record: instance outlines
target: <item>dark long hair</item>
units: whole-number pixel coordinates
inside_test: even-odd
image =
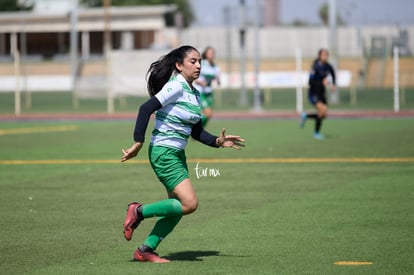
[[[317,59],[319,60],[323,52],[326,52],[329,56],[329,53],[328,49],[324,48],[322,48],[318,50],[318,54]]]
[[[206,60],[207,56],[207,52],[210,50],[216,51],[215,50],[212,46],[207,46],[203,52],[202,55],[202,59]],[[210,65],[211,63],[211,67],[212,65],[214,68],[215,64],[214,61],[211,61]]]
[[[147,86],[148,92],[151,97],[157,94],[162,88],[169,80],[173,72],[178,72],[176,67],[176,63],[183,64],[183,62],[188,53],[194,50],[198,52],[198,50],[192,46],[185,45],[170,51],[170,52],[151,64],[147,72]]]
[[[325,52],[329,54],[329,53],[328,49],[324,48],[321,48],[318,50],[317,57],[313,62],[312,67],[320,61],[320,57],[323,52]]]
[[[320,48],[318,51],[318,55],[317,55],[319,59],[321,55],[323,52],[329,53],[328,49],[324,48]]]

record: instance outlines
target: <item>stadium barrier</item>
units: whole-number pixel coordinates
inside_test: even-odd
[[[111,81],[109,81],[114,97],[122,100],[129,96],[147,96],[145,76],[147,67],[166,51],[152,51],[113,51],[111,55],[110,69]],[[32,92],[65,92],[72,91],[73,83],[70,76],[66,74],[45,75],[25,74],[20,73],[17,77],[13,75],[0,75],[0,91],[10,92],[18,87],[25,97]],[[287,70],[271,70],[268,65],[259,75],[259,85],[262,91],[262,98],[265,105],[270,105],[279,96],[275,94],[279,91],[291,91],[298,86],[302,88],[307,87],[308,72],[300,70],[295,71],[293,65]],[[76,83],[76,88],[79,98],[107,98],[108,83],[106,75],[90,74],[81,74]],[[360,76],[354,71],[338,70],[338,87],[348,89],[346,100],[352,105],[357,105],[357,91],[364,90],[364,84]],[[399,88],[398,98],[401,105],[406,105],[407,100],[411,102],[411,90],[406,94],[406,88],[410,89],[412,81],[411,74],[410,60],[404,59],[402,63],[396,63],[401,69],[397,84]],[[223,72],[221,76],[221,87],[216,86],[218,107],[222,101],[221,97],[228,92],[237,97],[237,93],[240,89],[240,74],[237,69],[233,67],[234,73],[228,74]],[[255,85],[255,74],[250,71],[245,74],[246,88],[253,89]],[[387,66],[387,71],[393,72],[393,67]],[[302,99],[305,91],[301,88]],[[30,102],[30,99],[23,102]],[[392,100],[389,105],[392,106]]]

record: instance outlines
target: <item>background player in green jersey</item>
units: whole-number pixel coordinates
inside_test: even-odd
[[[218,85],[220,85],[220,71],[219,67],[215,63],[215,52],[214,48],[209,46],[204,51],[202,54],[202,63],[201,70],[199,78],[195,81],[194,85],[196,89],[200,92],[201,96],[201,102],[203,114],[202,117],[202,123],[203,127],[205,126],[212,116],[213,112],[212,110],[214,103],[214,96],[212,86],[212,81],[217,81]]]
[[[174,228],[183,216],[192,213],[197,209],[198,201],[192,183],[189,179],[185,153],[184,149],[190,136],[199,141],[212,147],[228,147],[240,150],[244,141],[240,136],[226,135],[224,128],[219,136],[214,136],[203,129],[201,121],[200,93],[192,86],[193,81],[199,77],[201,68],[201,60],[199,52],[192,46],[182,46],[172,51],[155,62],[151,64],[148,73],[148,90],[151,98],[140,107],[134,131],[134,143],[130,148],[123,150],[122,162],[136,156],[142,147],[145,139],[145,133],[151,114],[156,111],[155,124],[149,148],[149,157],[150,163],[156,175],[166,189],[168,195],[167,199],[153,203],[144,205],[140,203],[133,202],[128,205],[127,213],[124,223],[124,237],[129,241],[132,237],[133,232],[142,220],[153,217],[159,217],[153,229],[141,246],[137,248],[133,256],[134,260],[163,263],[170,260],[158,256],[154,251],[160,243]]]

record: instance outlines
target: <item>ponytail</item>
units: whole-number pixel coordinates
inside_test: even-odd
[[[191,46],[186,45],[175,49],[170,52],[151,64],[147,72],[147,86],[148,92],[151,97],[157,94],[162,88],[169,80],[171,76],[174,72],[178,72],[176,67],[176,63],[183,64],[183,62],[188,53],[194,50],[197,51],[197,49]]]

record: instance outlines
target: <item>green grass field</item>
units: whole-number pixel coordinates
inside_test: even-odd
[[[122,227],[127,202],[136,200],[147,203],[162,199],[166,194],[146,162],[118,163],[121,148],[131,145],[133,122],[13,122],[0,124],[0,274],[320,274],[414,274],[414,121],[410,119],[395,120],[329,120],[324,124],[325,141],[316,141],[311,138],[312,126],[310,122],[302,131],[294,120],[212,121],[209,127],[212,132],[218,132],[224,126],[232,133],[240,134],[247,139],[247,147],[241,151],[208,148],[191,140],[187,150],[191,177],[199,197],[201,207],[192,215],[184,217],[176,229],[158,248],[160,255],[173,259],[172,263],[162,265],[131,262],[133,250],[142,242],[156,220],[146,220],[135,233],[132,242],[123,240]],[[220,170],[220,176],[197,179],[194,170],[198,160],[201,167]],[[371,265],[347,266],[334,264],[341,261],[371,262]],[[137,160],[147,160],[146,147]],[[64,160],[83,160],[85,163],[71,163]],[[11,165],[9,160],[25,160]],[[33,164],[42,159],[44,164]],[[242,162],[231,161],[235,158]]]

